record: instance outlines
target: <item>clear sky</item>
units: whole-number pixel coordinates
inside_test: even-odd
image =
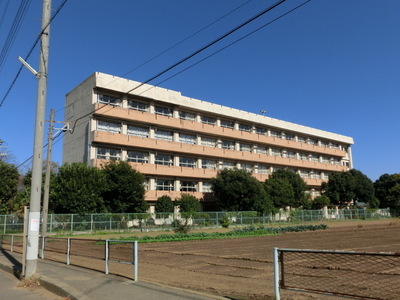
[[[186,96],[256,113],[266,109],[268,116],[348,136],[354,138],[353,154],[354,166],[374,181],[385,173],[399,173],[400,155],[399,117],[400,109],[400,0],[314,0],[202,62],[166,81],[171,76],[240,38],[305,1],[288,0],[283,4],[182,65],[150,83],[166,88],[179,91]],[[52,107],[56,110],[56,121],[63,121],[65,95],[88,76],[97,71],[140,81],[145,81],[257,14],[275,2],[270,0],[145,0],[68,0],[50,26],[50,48],[46,120]],[[0,138],[13,158],[12,162],[19,165],[32,155],[37,85],[37,80],[28,70],[24,69],[0,109]],[[42,8],[42,0],[33,0],[30,5],[0,70],[0,104],[20,66],[17,56],[26,57],[40,31]],[[17,0],[0,0],[0,45],[2,49],[20,4]],[[62,139],[54,144],[53,160],[62,164]],[[27,62],[38,70],[38,51],[37,46]],[[235,11],[189,39],[185,39],[238,7]],[[137,69],[142,64],[183,40],[181,44]],[[61,4],[62,0],[53,0],[53,12]],[[30,161],[21,167],[28,169],[32,166]]]

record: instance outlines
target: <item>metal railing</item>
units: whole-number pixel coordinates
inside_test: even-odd
[[[274,267],[275,299],[280,300],[280,289],[286,289],[300,291],[305,291],[364,299],[370,299],[393,300],[398,299],[400,292],[400,253],[340,251],[292,249],[282,249],[274,248]]]
[[[320,210],[282,210],[275,214],[265,215],[261,216],[254,212],[203,212],[195,213],[188,217],[183,214],[175,213],[115,214],[90,214],[86,215],[70,214],[49,214],[47,226],[48,233],[60,233],[110,231],[155,230],[160,229],[171,228],[174,221],[187,217],[190,225],[197,227],[220,226],[227,218],[232,225],[269,224],[274,222],[285,223],[291,223],[314,222],[325,220],[337,220],[372,219],[390,218],[396,216],[393,212],[388,209],[377,209],[373,210],[363,209],[329,209],[325,208]],[[15,215],[0,215],[0,233],[6,234],[23,233],[23,217]]]
[[[88,261],[96,260],[97,261],[104,261],[105,265],[104,270],[106,274],[110,273],[109,262],[128,264],[133,266],[133,277],[134,281],[138,281],[138,245],[137,241],[127,241],[105,240],[89,239],[67,238],[45,237],[40,237],[39,244],[39,249],[38,256],[42,259],[48,259],[61,262],[65,262],[68,265],[73,264],[78,266],[91,268],[92,264]],[[23,235],[0,235],[0,248],[12,252],[23,253]]]

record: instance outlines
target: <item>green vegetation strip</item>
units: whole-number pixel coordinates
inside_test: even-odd
[[[135,236],[125,237],[121,237],[120,240],[135,240],[141,243],[162,242],[195,240],[218,239],[244,237],[264,236],[281,234],[288,232],[299,232],[308,231],[323,230],[328,228],[328,226],[324,224],[318,225],[306,225],[292,226],[280,227],[248,226],[240,229],[236,229],[229,232],[221,233],[222,232],[206,233],[202,232],[198,233],[192,233],[162,234],[154,237],[150,236],[139,237]]]

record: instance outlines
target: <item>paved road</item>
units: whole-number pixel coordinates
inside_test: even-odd
[[[19,280],[9,273],[2,270],[0,270],[0,300],[14,300],[18,299],[31,300],[53,300],[64,299],[52,293],[41,287],[34,287],[36,288],[28,287],[20,287],[21,283]]]

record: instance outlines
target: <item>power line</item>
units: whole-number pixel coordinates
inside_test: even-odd
[[[195,36],[201,32],[215,24],[223,19],[241,8],[249,3],[254,0],[248,0],[248,1],[235,8],[207,25],[180,41],[166,49],[158,54],[139,65],[135,67],[121,76],[122,77],[126,76],[136,70],[152,61],[166,53],[175,48],[186,41]]]
[[[169,67],[147,80],[143,82],[136,87],[126,92],[127,93],[128,93],[148,83],[157,78],[186,61],[210,47],[228,36],[247,25],[248,24],[257,19],[268,12],[277,7],[286,1],[287,0],[280,0],[246,21],[242,23],[234,28],[213,41],[207,44],[201,48],[189,55],[182,59],[176,63]]]
[[[50,19],[47,25],[46,26],[40,33],[34,42],[28,53],[23,60],[27,61],[37,44],[40,40],[40,37],[47,28],[55,18],[64,6],[68,0],[63,0],[63,1],[59,6],[52,17]],[[2,99],[0,103],[0,108],[1,108],[15,84],[23,68],[22,64],[17,72],[17,73],[10,85],[7,91]]]
[[[1,71],[5,61],[17,34],[18,33],[24,17],[31,1],[32,0],[23,0],[21,2],[16,15],[14,18],[11,28],[7,36],[6,40],[0,53],[0,71]]]

